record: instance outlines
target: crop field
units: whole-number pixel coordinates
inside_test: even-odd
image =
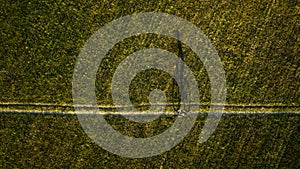
[[[0,5],[0,158],[0,168],[300,168],[300,114],[300,49],[299,25],[300,7],[296,0],[264,1],[249,0],[241,1],[172,0],[153,1],[112,0],[90,1],[78,0],[72,1],[60,0],[2,1]],[[72,93],[72,81],[76,61],[87,40],[100,28],[123,16],[144,12],[158,12],[175,15],[188,21],[198,27],[209,39],[217,51],[225,72],[227,93],[224,113],[215,131],[205,143],[198,143],[199,136],[205,122],[211,99],[211,80],[202,62],[188,45],[168,36],[152,33],[135,35],[122,40],[113,46],[106,55],[97,70],[95,84],[96,101],[99,107],[109,107],[111,112],[116,111],[111,93],[114,73],[126,57],[140,50],[151,48],[158,48],[166,50],[184,58],[184,62],[191,70],[197,82],[201,105],[195,125],[182,141],[170,150],[155,156],[144,158],[128,158],[116,155],[100,147],[86,134],[74,112]],[[156,88],[166,93],[167,104],[176,106],[167,106],[165,111],[170,112],[180,108],[180,89],[174,78],[164,71],[156,69],[148,69],[137,74],[131,82],[129,89],[130,100],[133,105],[144,111],[150,108],[148,95]],[[163,115],[152,122],[142,123],[133,122],[121,116],[108,115],[104,117],[112,127],[120,133],[131,137],[144,138],[155,136],[167,130],[179,117],[172,115]]]
[[[221,120],[216,131],[207,142],[200,144],[198,138],[206,116],[199,116],[195,126],[182,142],[169,151],[157,156],[146,158],[134,159],[117,156],[102,149],[89,138],[81,128],[76,116],[72,115],[55,115],[1,114],[1,162],[2,168],[12,168],[16,167],[23,168],[29,167],[44,168],[126,168],[213,168],[221,167],[230,168],[255,168],[259,167],[266,168],[297,168],[299,165],[299,116],[287,115],[280,115],[260,116],[254,115],[232,116],[224,116]],[[115,127],[122,133],[137,137],[148,137],[168,127],[169,123],[160,121],[160,128],[150,129],[145,126],[134,126],[135,128],[118,123]],[[110,119],[112,124],[119,119]]]

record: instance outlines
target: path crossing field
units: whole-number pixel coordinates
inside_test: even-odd
[[[0,168],[300,168],[300,143],[300,92],[299,3],[294,0],[269,1],[247,0],[243,1],[171,0],[154,1],[150,0],[133,1],[115,0],[88,1],[78,0],[71,1],[63,0],[38,0],[1,1],[0,6],[0,154]],[[195,124],[191,130],[181,142],[170,150],[159,155],[147,158],[135,159],[118,156],[105,150],[98,145],[86,134],[75,112],[72,94],[73,77],[76,61],[86,42],[97,30],[117,19],[125,16],[145,12],[159,12],[177,16],[193,24],[205,34],[216,50],[225,72],[227,93],[225,105],[212,105],[225,107],[224,112],[216,130],[206,142],[199,144],[198,139],[208,114],[211,98],[211,82],[204,64],[190,47],[174,38],[153,33],[141,34],[126,38],[114,45],[108,52],[97,70],[95,82],[95,93],[100,112],[115,130],[122,134],[139,138],[145,138],[158,135],[169,128],[179,118],[173,110],[179,110],[180,95],[179,86],[169,74],[163,71],[150,69],[137,74],[130,85],[129,93],[131,103],[142,112],[150,107],[148,95],[155,89],[165,92],[167,100],[166,113],[152,122],[140,124],[128,120],[116,112],[111,94],[111,83],[116,69],[126,57],[138,51],[150,48],[158,48],[171,52],[181,58],[194,74],[199,89],[200,107]],[[89,109],[88,104],[83,107]]]

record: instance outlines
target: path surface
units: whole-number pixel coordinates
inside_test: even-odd
[[[0,103],[0,113],[5,113],[40,114],[76,114],[74,110],[74,106],[71,104],[61,104],[39,103],[27,103],[8,102],[4,103]],[[245,114],[279,114],[283,113],[294,114],[300,114],[300,105],[285,105],[281,104],[281,105],[276,104],[272,105],[233,105],[227,104],[229,105],[224,105],[225,110],[223,111],[224,115]],[[106,106],[99,106],[98,109],[97,114],[129,114],[136,115],[145,114],[145,112],[124,112],[120,113],[115,111],[115,106],[110,105]],[[221,105],[199,104],[198,105],[200,108],[199,112],[191,112],[194,113],[205,113],[208,111],[210,106],[223,106]],[[80,105],[79,107],[85,110],[93,110],[95,107],[87,105]],[[149,104],[138,105],[137,108],[144,108],[150,106]],[[161,106],[164,104],[157,104],[151,106]],[[153,114],[163,114],[160,112],[153,112]],[[166,107],[170,107],[174,104],[167,104]],[[172,112],[166,112],[165,114],[172,114]],[[191,104],[189,105],[197,106],[197,104]],[[130,106],[126,107],[129,108]]]

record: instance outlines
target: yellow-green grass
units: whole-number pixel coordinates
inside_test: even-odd
[[[133,159],[121,157],[113,154],[101,148],[90,139],[83,131],[75,115],[58,115],[0,114],[2,122],[0,127],[1,141],[0,153],[1,159],[0,168],[68,168],[160,168],[214,168],[218,167],[233,168],[299,168],[299,160],[298,155],[300,150],[299,143],[299,116],[288,115],[286,114],[266,116],[247,115],[239,116],[224,116],[221,120],[217,129],[207,142],[200,144],[198,141],[199,135],[204,124],[205,116],[199,116],[195,126],[182,142],[169,151],[154,157],[139,159]],[[107,119],[113,127],[122,133],[136,137],[148,137],[154,134],[158,134],[171,125],[174,119],[170,118],[163,121],[159,120],[152,123],[143,125],[126,121],[120,122],[120,117],[107,117]]]
[[[60,109],[37,107],[1,107],[0,140],[0,168],[161,168],[214,168],[218,167],[229,168],[299,168],[299,115],[286,112],[299,112],[299,108],[253,109],[226,109],[227,112],[257,112],[283,112],[279,114],[262,115],[252,114],[231,114],[222,118],[216,131],[208,141],[202,144],[198,144],[198,137],[205,120],[205,114],[200,115],[193,129],[182,142],[171,150],[160,155],[143,159],[133,159],[125,158],[109,153],[98,146],[84,133],[75,115],[49,114],[19,114],[15,111],[25,112],[31,110],[43,112],[52,111],[63,112],[72,111],[72,76],[77,57],[85,42],[93,33],[106,24],[120,17],[135,13],[155,11],[171,14],[184,18],[197,26],[205,33],[217,50],[226,73],[227,87],[227,105],[283,105],[296,107],[300,105],[299,9],[299,4],[294,0],[270,1],[256,1],[252,0],[240,1],[173,1],[169,0],[151,1],[79,1],[43,0],[19,1],[1,1],[0,6],[0,103],[46,103],[58,105],[70,105],[70,107]],[[99,67],[96,82],[96,93],[99,106],[108,106],[113,104],[110,92],[112,76],[118,65],[124,58],[135,51],[151,47],[158,47],[177,54],[177,41],[172,38],[154,34],[143,34],[125,39],[111,49]],[[138,74],[130,86],[131,101],[134,105],[147,104],[150,91],[157,88],[165,91],[170,104],[178,101],[178,87],[172,85],[173,79],[163,71],[149,70]],[[108,116],[107,120],[123,134],[139,137],[147,137],[161,132],[172,124],[176,117],[163,118],[145,126],[127,121],[118,116],[114,117]],[[201,104],[210,103],[210,84],[206,71],[201,62],[186,44],[182,44],[186,63],[194,73],[199,88]]]

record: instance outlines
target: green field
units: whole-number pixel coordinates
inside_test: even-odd
[[[220,168],[299,168],[299,153],[300,149],[299,144],[299,132],[300,124],[299,116],[286,115],[264,116],[257,116],[253,115],[243,116],[224,116],[219,124],[218,128],[208,141],[202,144],[198,143],[198,138],[205,119],[204,115],[199,117],[196,124],[192,130],[181,143],[176,146],[171,150],[160,155],[148,158],[138,159],[125,158],[110,153],[102,149],[90,139],[87,136],[81,128],[76,116],[44,115],[15,115],[7,114],[1,116],[1,137],[1,168],[11,168],[15,167],[22,168],[30,167],[41,168],[135,168]],[[163,126],[154,130],[147,130],[145,126],[132,129],[124,123],[120,123],[116,126],[122,133],[138,137],[148,137],[163,129]],[[164,124],[164,128],[168,126],[168,124]]]
[[[62,0],[6,1],[0,2],[0,105],[6,103],[47,103],[60,105],[65,104],[72,105],[72,78],[76,59],[85,42],[93,33],[106,24],[120,17],[135,13],[156,11],[175,15],[187,20],[201,29],[211,41],[217,50],[226,73],[227,89],[226,105],[271,105],[296,106],[291,109],[263,109],[259,111],[300,112],[300,52],[299,25],[300,7],[296,0],[266,1],[207,1],[203,0],[185,1],[178,0],[146,1],[117,0],[113,1],[85,1],[81,0],[69,1]],[[143,159],[133,159],[121,157],[110,153],[97,146],[83,131],[75,115],[48,115],[7,113],[0,107],[1,162],[0,168],[65,168],[69,166],[73,168],[227,168],[300,168],[299,154],[300,150],[299,137],[300,115],[284,113],[275,115],[227,115],[223,117],[216,131],[206,143],[198,144],[198,137],[206,117],[200,115],[193,129],[182,142],[171,150],[160,155]],[[102,106],[113,105],[110,91],[113,74],[121,61],[127,56],[139,50],[152,47],[162,48],[174,53],[178,53],[177,42],[174,38],[153,34],[142,34],[125,39],[114,46],[107,54],[97,72],[96,91],[98,104]],[[130,98],[134,105],[147,104],[150,91],[157,88],[165,91],[170,104],[178,100],[178,86],[171,85],[173,79],[164,72],[156,70],[149,70],[138,74],[130,86]],[[202,63],[187,45],[181,44],[186,63],[194,73],[199,88],[201,103],[210,103],[210,83],[207,73]],[[112,125],[122,133],[137,137],[148,137],[169,127],[173,119],[156,121],[161,127],[151,127],[125,122],[116,117],[107,117]],[[8,107],[13,111],[17,107]]]

